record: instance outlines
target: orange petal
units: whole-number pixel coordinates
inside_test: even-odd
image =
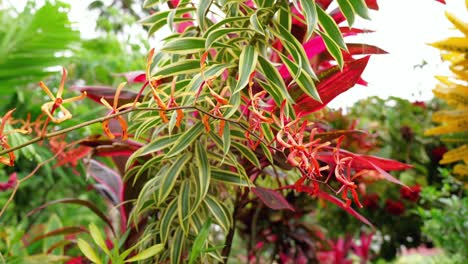
[[[180,127],[180,125],[183,119],[184,115],[183,111],[180,109],[178,110],[176,110],[177,115],[176,122],[176,126],[179,127]]]
[[[16,110],[14,109],[13,109],[9,111],[2,117],[2,120],[0,126],[0,137],[3,133],[4,135],[4,129],[6,124],[11,117],[12,113]]]
[[[205,127],[206,132],[210,132],[211,129],[210,125],[208,121],[209,117],[208,115],[204,115],[202,119],[202,121]]]

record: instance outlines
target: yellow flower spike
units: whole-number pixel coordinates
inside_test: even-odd
[[[118,113],[120,109],[128,107],[126,106],[129,105],[133,105],[131,104],[124,105],[120,107],[117,107],[120,94],[122,90],[126,84],[126,82],[122,82],[118,87],[116,91],[114,97],[113,104],[112,106],[103,98],[100,99],[101,103],[109,109],[112,110],[109,114],[110,115]],[[126,140],[128,137],[127,131],[128,127],[127,123],[123,117],[122,116],[119,116],[112,118],[118,121],[122,129],[122,137],[121,135],[122,140]],[[103,120],[102,124],[104,132],[110,139],[114,139],[115,135],[111,132],[109,127],[110,119],[108,119],[104,121]]]
[[[462,160],[464,160],[468,158],[468,144],[466,144],[454,149],[447,152],[443,155],[443,159],[438,163],[442,164],[447,164]]]
[[[466,36],[468,36],[468,23],[466,23],[462,21],[456,17],[451,13],[447,11],[445,11],[445,14],[448,20],[459,30]]]
[[[449,122],[441,126],[436,127],[428,129],[424,133],[425,136],[435,135],[439,135],[444,134],[461,132],[468,131],[468,120],[464,119],[462,120],[457,120]]]
[[[468,38],[464,37],[450,37],[444,40],[432,43],[428,44],[434,47],[439,49],[444,50],[455,52],[464,53],[468,52]]]
[[[85,92],[78,96],[66,99],[62,98],[67,72],[64,67],[62,73],[62,78],[56,96],[54,96],[50,89],[46,86],[44,82],[39,82],[39,85],[50,98],[53,101],[45,103],[41,106],[41,110],[45,113],[52,122],[56,123],[60,123],[71,118],[72,118],[72,114],[62,105],[65,103],[69,103],[80,100],[86,97],[86,92]],[[58,109],[63,112],[63,117],[57,118],[53,116],[54,112]],[[45,130],[45,125],[44,128]]]
[[[433,122],[440,122],[438,123],[465,119],[468,120],[468,111],[466,110],[440,110],[442,111],[435,112],[432,117]]]

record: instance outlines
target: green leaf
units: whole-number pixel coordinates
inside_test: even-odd
[[[178,198],[178,215],[180,226],[184,232],[185,236],[188,236],[189,228],[189,222],[191,209],[190,202],[190,181],[188,180],[184,180],[181,186]]]
[[[270,87],[275,88],[275,93],[282,96],[274,100],[279,107],[284,99],[288,100],[289,102],[293,102],[293,100],[289,94],[289,93],[283,79],[279,73],[276,67],[273,66],[271,62],[266,59],[262,56],[259,56],[258,59],[260,67],[260,72],[265,76],[267,81],[273,85]]]
[[[196,196],[192,210],[192,214],[198,207],[202,201],[205,197],[208,191],[210,185],[211,173],[211,166],[209,162],[205,147],[202,146],[200,142],[197,142],[195,150],[196,165],[198,168],[198,172],[195,179],[196,187]]]
[[[223,152],[226,156],[229,151],[231,144],[231,134],[230,123],[226,123],[223,129],[223,138],[222,136]]]
[[[169,41],[163,46],[162,51],[165,52],[177,54],[187,54],[196,53],[204,50],[205,46],[206,39],[198,37],[179,37]]]
[[[138,156],[144,156],[164,149],[174,144],[181,135],[182,134],[178,134],[176,135],[175,135],[159,137],[147,144],[137,150]]]
[[[109,250],[103,238],[101,233],[98,228],[94,223],[89,224],[89,228],[90,234],[96,244],[108,255],[109,255]]]
[[[149,258],[155,256],[161,252],[164,248],[164,244],[156,244],[146,249],[134,256],[124,261],[127,262],[133,262]]]
[[[143,3],[143,8],[149,8],[154,6],[158,4],[159,2],[159,0],[145,0]]]
[[[217,222],[223,229],[226,233],[229,229],[230,225],[230,217],[222,206],[217,199],[210,195],[207,195],[205,201],[204,199],[205,204],[208,208]]]
[[[206,50],[210,49],[213,44],[220,38],[224,36],[228,36],[228,34],[230,34],[238,32],[243,32],[250,31],[250,29],[242,28],[222,28],[211,31],[209,35],[208,33],[206,40],[205,45],[206,46],[204,46]]]
[[[304,92],[311,97],[320,102],[321,102],[320,96],[311,77],[301,69],[299,67],[296,63],[290,60],[285,56],[283,54],[279,54],[281,59],[288,69],[289,71],[294,77],[298,85],[302,90]]]
[[[340,8],[348,23],[350,27],[354,24],[355,16],[355,14],[352,6],[351,5],[349,0],[337,0],[338,3]]]
[[[169,247],[170,249],[170,256],[171,264],[179,264],[181,261],[181,256],[183,251],[184,243],[185,240],[183,235],[183,231],[179,228],[178,228],[175,233],[174,237],[173,237],[171,246]]]
[[[294,60],[300,67],[298,67],[302,69],[309,75],[316,80],[316,76],[310,64],[307,56],[301,43],[288,31],[280,25],[276,24],[277,31],[272,29],[272,33],[279,38],[282,42],[287,51],[290,53]],[[298,74],[290,73],[294,76]]]
[[[280,8],[278,12],[277,19],[279,24],[290,32],[291,30],[292,20],[292,16],[290,7],[288,3],[289,2],[282,1],[281,4]]]
[[[230,185],[235,185],[247,187],[251,186],[251,182],[250,184],[245,178],[238,174],[230,171],[223,170],[217,169],[213,169],[211,173],[211,178],[216,181],[220,181]]]
[[[160,225],[160,234],[161,242],[165,245],[167,241],[171,230],[171,225],[177,213],[177,199],[175,199],[171,201],[171,202],[167,207],[164,212],[161,218]]]
[[[248,16],[245,16],[241,17],[232,17],[226,18],[216,23],[211,26],[204,32],[203,37],[206,38],[215,30],[222,27],[224,25],[232,23],[241,21],[248,20],[249,18]],[[233,28],[233,26],[230,26],[230,28]]]
[[[344,67],[343,66],[344,60],[343,62],[343,57],[342,53],[340,49],[337,45],[329,36],[324,33],[320,31],[318,31],[324,42],[328,51],[329,51],[332,56],[337,62],[340,68]]]
[[[244,48],[241,53],[239,60],[239,79],[233,93],[237,93],[241,90],[248,84],[250,75],[255,69],[257,62],[258,53],[257,52],[253,46],[249,45]]]
[[[344,50],[347,50],[347,48],[340,31],[338,26],[331,16],[329,15],[324,11],[317,5],[316,6],[316,7],[319,23],[322,27],[325,32],[338,46]]]
[[[231,68],[235,66],[235,64],[231,63],[229,64],[215,64],[208,66],[205,70],[203,75],[200,73],[194,76],[191,81],[187,86],[187,92],[192,92],[192,93],[197,91],[203,83],[205,79],[209,79],[214,78],[219,76],[227,69]]]
[[[253,151],[248,147],[243,144],[239,143],[240,142],[233,141],[232,143],[233,147],[240,151],[240,154],[249,160],[252,164],[258,168],[261,168],[260,163],[257,157]]]
[[[253,15],[250,16],[250,22],[253,29],[258,33],[263,36],[265,36],[265,31],[264,26],[262,22],[259,18],[269,13],[271,16],[272,14],[272,10],[267,8],[260,8],[255,11]]]
[[[80,250],[88,259],[97,264],[102,264],[102,262],[100,258],[99,258],[97,254],[91,246],[84,240],[78,237],[77,244]]]
[[[189,264],[193,264],[198,258],[203,251],[208,240],[209,231],[211,226],[211,222],[212,222],[211,218],[208,218],[208,219],[204,224],[202,228],[195,239],[190,253],[189,256]]]
[[[198,2],[197,11],[197,19],[199,26],[202,31],[205,29],[206,29],[206,15],[212,3],[212,0],[201,0]]]
[[[368,11],[368,8],[364,0],[349,0],[349,2],[356,13],[361,17],[365,19],[370,19]]]
[[[171,63],[159,69],[158,70],[154,75],[154,76],[158,78],[159,77],[161,78],[170,76],[174,76],[184,74],[190,74],[195,73],[200,71],[200,64],[199,60],[182,60],[180,61],[175,63]]]
[[[179,175],[184,168],[185,164],[188,162],[192,155],[188,153],[184,153],[186,154],[181,155],[172,165],[169,169],[162,177],[160,187],[161,185],[160,190],[158,194],[158,205],[159,205],[164,202],[171,192]]]
[[[300,3],[301,1],[302,10],[305,16],[307,28],[306,35],[305,39],[306,41],[310,39],[316,27],[317,23],[317,13],[315,3],[315,1],[307,0],[301,0]]]
[[[184,150],[200,136],[204,129],[202,122],[197,122],[196,124],[192,126],[192,127],[179,137],[177,141],[173,144],[172,148],[166,153],[165,158],[169,158],[178,154]]]

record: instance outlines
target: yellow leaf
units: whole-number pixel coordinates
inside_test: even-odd
[[[468,159],[468,144],[466,144],[459,147],[457,148],[449,151],[447,152],[443,155],[443,159],[440,162],[440,164],[447,164],[462,160],[464,160]]]
[[[468,23],[466,23],[462,21],[449,12],[447,11],[446,10],[445,14],[448,20],[458,29],[464,34],[467,36],[468,36]]]
[[[444,40],[432,43],[428,44],[436,48],[443,50],[464,53],[468,52],[468,38],[466,37],[450,37]]]

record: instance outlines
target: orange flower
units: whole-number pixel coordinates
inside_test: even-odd
[[[6,133],[4,132],[5,126],[8,121],[11,117],[12,113],[16,110],[14,109],[7,112],[2,119],[0,126],[0,144],[1,148],[7,150],[11,148],[8,142],[8,140],[7,135],[11,133],[11,132]],[[3,164],[10,166],[14,166],[15,156],[13,152],[8,152],[8,157],[4,156],[0,156],[0,163]]]
[[[66,76],[67,76],[67,72],[65,68],[63,68],[62,77],[60,85],[56,96],[54,96],[48,87],[41,81],[39,84],[40,86],[52,100],[51,102],[44,103],[41,108],[41,109],[49,118],[52,122],[56,123],[60,123],[68,119],[72,118],[71,114],[63,105],[64,103],[68,103],[80,100],[86,97],[86,91],[79,96],[74,97],[66,99],[62,98]],[[54,117],[53,115],[56,109],[60,109],[64,115],[60,118]]]
[[[132,103],[126,104],[119,107],[117,107],[118,105],[118,101],[121,91],[125,85],[127,83],[123,82],[118,87],[115,94],[113,104],[112,106],[103,98],[100,99],[101,103],[109,109],[112,110],[108,115],[116,114],[119,113],[120,109],[130,107],[134,104]],[[117,116],[112,118],[118,121],[122,129],[122,140],[126,140],[128,138],[127,129],[128,128],[127,123],[123,117],[121,116]],[[106,120],[102,122],[103,129],[106,134],[110,139],[114,139],[115,135],[110,131],[109,126],[110,119],[106,119]]]

